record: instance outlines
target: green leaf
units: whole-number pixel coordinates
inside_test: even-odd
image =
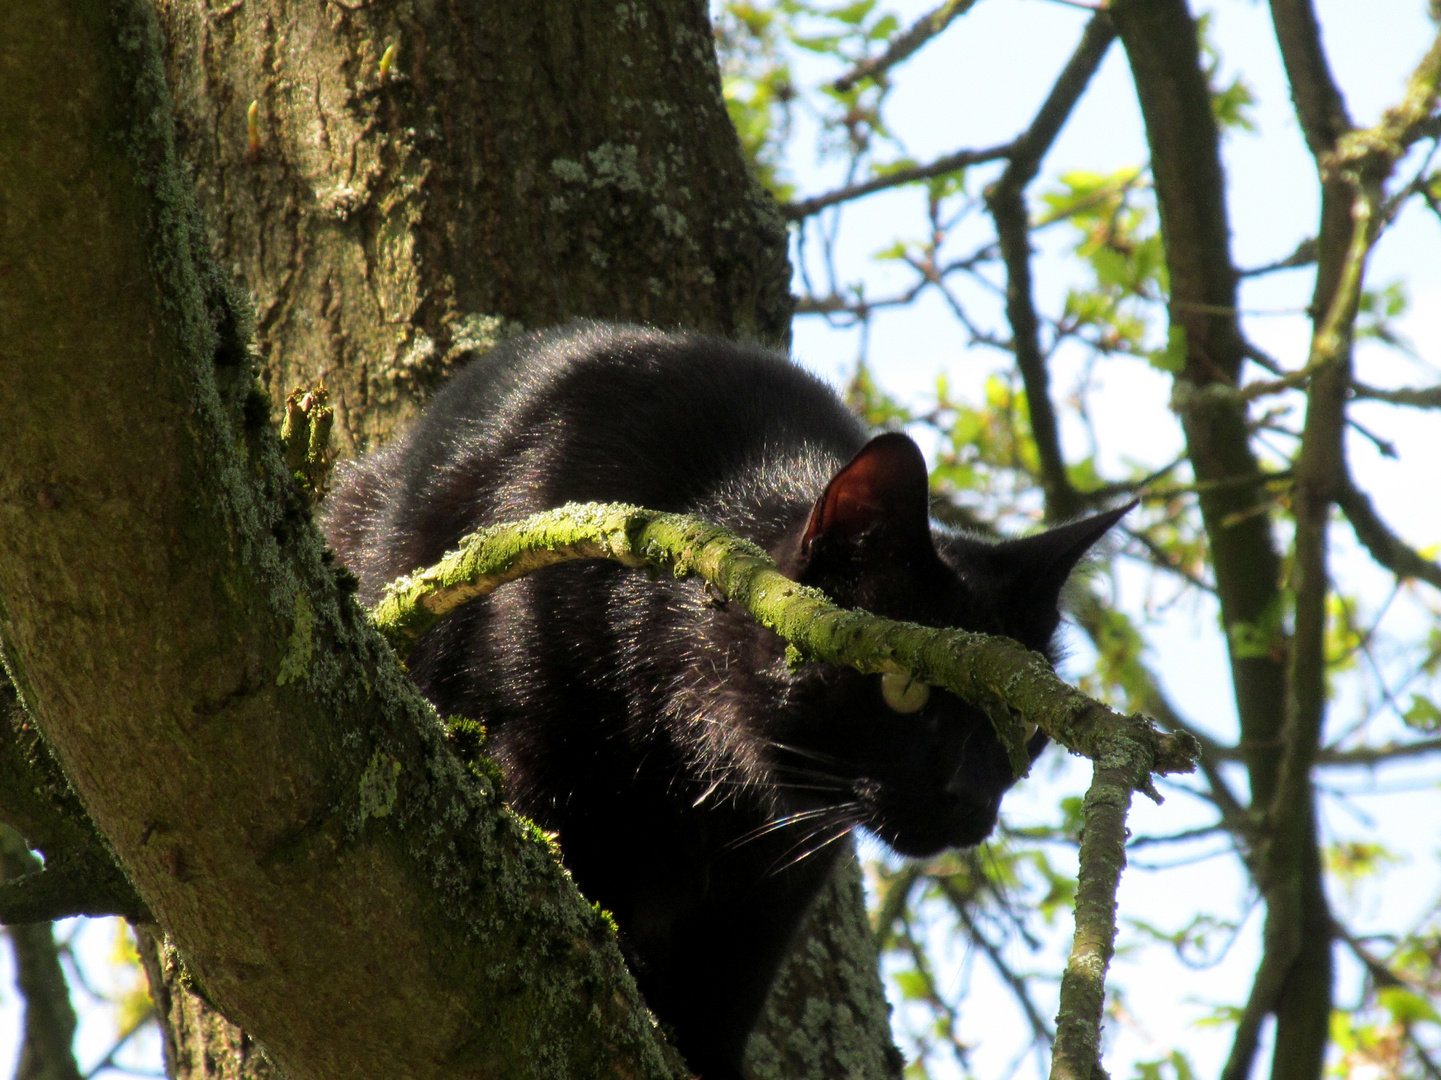
[[[1380,844],[1372,842],[1356,841],[1344,841],[1325,846],[1323,853],[1326,869],[1337,877],[1352,883],[1361,878],[1378,874],[1384,865],[1399,862],[1399,857]]]
[[[829,12],[830,17],[850,25],[860,25],[875,7],[877,0],[855,0],[851,3],[842,6]]]
[[[927,1000],[930,996],[929,987],[926,979],[920,972],[913,970],[895,973],[894,979],[897,986],[900,990],[903,998],[907,1000]]]
[[[1225,128],[1238,128],[1251,132],[1258,131],[1257,125],[1247,112],[1257,102],[1254,93],[1239,75],[1229,86],[1212,92],[1211,100],[1212,112],[1220,127]]]
[[[1285,654],[1286,634],[1283,622],[1283,606],[1278,597],[1254,622],[1235,621],[1227,627],[1227,633],[1234,656],[1239,659],[1274,658]]]
[[[1392,986],[1380,989],[1377,993],[1378,1003],[1389,1012],[1396,1021],[1403,1024],[1412,1024],[1422,1020],[1441,1025],[1441,1019],[1433,1005],[1424,998],[1405,987]]]
[[[1149,354],[1148,359],[1153,367],[1175,374],[1185,369],[1188,353],[1186,332],[1183,326],[1173,324],[1169,327],[1166,349]]]
[[[888,14],[881,17],[868,31],[868,37],[872,40],[886,40],[899,29],[899,22],[895,15]]]
[[[1429,733],[1441,732],[1441,711],[1431,699],[1413,693],[1410,705],[1403,717],[1406,724],[1411,727]]]
[[[872,174],[876,177],[886,177],[905,169],[914,168],[918,163],[914,158],[902,157],[887,162],[877,163],[872,166]]]
[[[809,36],[793,35],[790,40],[797,46],[808,51],[823,55],[830,55],[836,52],[837,45],[844,39],[837,35],[829,35]]]
[[[1167,1080],[1172,1077],[1176,1080],[1195,1080],[1195,1072],[1189,1061],[1182,1052],[1173,1050],[1166,1057],[1155,1060],[1135,1063],[1135,1073],[1132,1080]]]

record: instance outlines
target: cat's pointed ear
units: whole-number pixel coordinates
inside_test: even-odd
[[[924,458],[915,443],[905,434],[892,432],[879,435],[868,442],[853,459],[833,477],[813,507],[801,543],[802,556],[809,557],[816,545],[875,543],[898,550],[922,544],[931,551],[928,475]]]
[[[1034,602],[1052,608],[1058,603],[1061,591],[1069,575],[1088,550],[1127,513],[1138,504],[1138,499],[1119,508],[1091,516],[1027,537],[1002,542],[991,549],[992,565],[1017,587],[1024,588]]]

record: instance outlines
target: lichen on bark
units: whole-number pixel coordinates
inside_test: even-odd
[[[653,511],[625,504],[571,504],[524,519],[479,530],[437,564],[395,581],[371,614],[376,626],[402,654],[448,612],[517,578],[558,562],[598,558],[682,577],[696,574],[788,643],[800,659],[845,664],[867,673],[902,673],[950,691],[988,713],[1020,776],[1028,771],[1024,721],[1034,723],[1071,750],[1096,759],[1116,753],[1119,739],[1149,755],[1138,783],[1152,772],[1190,771],[1196,752],[1187,737],[1163,733],[1142,716],[1123,717],[1061,681],[1041,656],[1010,640],[957,629],[935,629],[837,606],[818,590],[787,579],[763,550],[718,525],[693,516]]]

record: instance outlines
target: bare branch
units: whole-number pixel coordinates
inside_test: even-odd
[[[1246,384],[1236,390],[1239,400],[1249,402],[1269,395],[1303,387],[1308,383],[1315,370],[1310,364],[1300,369],[1283,375],[1277,379],[1259,381]]]
[[[1062,978],[1055,1045],[1050,1075],[1051,1080],[1090,1080],[1100,1066],[1099,1028],[1104,1001],[1104,974],[1113,954],[1116,929],[1116,889],[1125,863],[1126,817],[1132,794],[1143,778],[1130,772],[1119,755],[1094,761],[1092,782],[1084,798],[1084,826],[1080,848],[1080,865],[1075,904],[1075,932],[1070,957]]]
[[[1250,1071],[1260,1016],[1274,1010],[1277,1020],[1272,1074],[1278,1080],[1315,1076],[1322,1066],[1331,1010],[1332,933],[1318,845],[1313,772],[1327,711],[1326,665],[1327,601],[1331,585],[1328,561],[1329,507],[1348,482],[1344,451],[1345,407],[1352,379],[1352,342],[1368,256],[1383,226],[1383,184],[1405,150],[1405,136],[1434,108],[1441,71],[1441,35],[1410,78],[1404,100],[1370,130],[1346,132],[1340,101],[1325,84],[1324,58],[1308,0],[1277,0],[1273,6],[1302,124],[1317,159],[1324,190],[1318,273],[1313,305],[1316,321],[1307,367],[1313,371],[1301,447],[1296,461],[1291,503],[1295,522],[1292,579],[1295,600],[1279,780],[1274,797],[1266,807],[1271,832],[1258,878],[1267,902],[1264,957],[1222,1080],[1240,1080]],[[1293,33],[1308,51],[1301,55],[1285,35]],[[1283,26],[1283,10],[1297,20]]]
[[[1039,340],[1039,325],[1032,295],[1029,222],[1024,193],[1044,157],[1099,66],[1116,34],[1109,16],[1101,11],[1088,22],[1081,40],[1028,130],[1016,140],[1011,160],[999,180],[987,192],[987,203],[995,220],[1002,257],[1007,270],[1006,309],[1011,328],[1014,354],[1026,391],[1033,439],[1039,456],[1042,486],[1045,492],[1047,517],[1055,521],[1071,517],[1081,508],[1081,502],[1067,474],[1060,447],[1058,423],[1049,397],[1048,376]]]
[[[1363,766],[1370,767],[1387,762],[1432,754],[1441,751],[1441,738],[1431,738],[1409,743],[1389,743],[1373,747],[1362,747],[1346,750],[1323,748],[1317,755],[1317,764],[1324,766]]]
[[[1284,718],[1284,668],[1279,651],[1255,649],[1242,652],[1236,645],[1247,632],[1258,637],[1271,634],[1271,613],[1281,609],[1281,560],[1264,494],[1267,481],[1254,450],[1244,402],[1220,394],[1217,388],[1233,391],[1249,352],[1236,320],[1236,272],[1231,260],[1226,191],[1220,157],[1220,138],[1190,7],[1180,0],[1113,0],[1111,11],[1126,51],[1145,123],[1170,283],[1170,340],[1184,349],[1185,364],[1175,380],[1172,403],[1182,422],[1210,550],[1222,620],[1231,646],[1231,673],[1253,799],[1264,806],[1274,791],[1278,753],[1268,749]],[[1224,784],[1217,759],[1207,757],[1203,746],[1201,766],[1228,824],[1241,837],[1252,831],[1248,812]]]
[[[1290,255],[1278,261],[1253,268],[1238,270],[1238,276],[1243,277],[1261,276],[1281,270],[1315,264],[1317,257],[1317,241],[1314,236],[1302,240]]]
[[[796,660],[824,660],[871,672],[902,672],[947,690],[987,712],[1019,776],[1030,766],[1022,718],[1032,721],[1064,745],[1094,758],[1093,780],[1085,801],[1073,950],[1062,984],[1053,1077],[1089,1077],[1097,1060],[1105,973],[1114,948],[1116,891],[1124,862],[1125,818],[1135,789],[1157,798],[1150,774],[1194,767],[1195,742],[1183,735],[1161,735],[1142,716],[1122,717],[1061,682],[1042,660],[1009,640],[955,630],[941,631],[838,608],[817,591],[788,580],[759,548],[708,522],[621,505],[584,504],[535,515],[522,522],[480,530],[438,565],[395,583],[372,614],[378,629],[398,648],[406,649],[454,608],[540,567],[576,559],[597,558],[684,575],[695,573],[789,643]]]
[[[1035,177],[1040,164],[1084,92],[1116,36],[1115,28],[1107,11],[1098,11],[1086,25],[1080,41],[1027,130],[1015,141],[1010,163],[999,183],[1024,186]]]
[[[1441,751],[1441,738],[1429,738],[1407,743],[1388,743],[1372,747],[1359,747],[1342,750],[1334,746],[1321,748],[1316,755],[1315,762],[1318,766],[1353,767],[1371,767],[1391,761],[1423,756]],[[1215,743],[1203,744],[1203,755],[1209,755],[1220,761],[1244,761],[1244,756],[1239,748]]]
[[[1394,459],[1400,457],[1395,443],[1377,434],[1353,418],[1348,416],[1345,422],[1348,429],[1354,431],[1370,442],[1383,457]]]
[[[893,38],[880,56],[860,62],[849,72],[836,79],[832,85],[837,92],[844,93],[864,79],[877,79],[895,66],[907,59],[930,40],[941,33],[957,18],[969,11],[977,0],[946,0],[940,6],[920,18],[907,30]]]
[[[1261,1027],[1267,1015],[1272,1012],[1286,980],[1293,961],[1300,952],[1299,928],[1292,928],[1288,921],[1268,917],[1262,957],[1253,979],[1251,991],[1236,1027],[1230,1055],[1220,1080],[1244,1080],[1249,1074],[1259,1043]]]
[[[979,150],[964,150],[939,158],[927,165],[901,167],[887,172],[861,183],[852,184],[832,192],[791,203],[782,204],[780,208],[783,217],[792,221],[801,220],[829,207],[874,193],[911,183],[944,175],[968,166],[1008,158],[1015,143],[1007,143]]]
[[[1441,590],[1441,566],[1424,558],[1393,533],[1376,512],[1368,495],[1357,487],[1346,474],[1336,495],[1336,502],[1352,526],[1358,539],[1378,562],[1400,577],[1420,579]]]
[[[1272,18],[1297,114],[1309,147],[1317,158],[1331,151],[1337,139],[1353,128],[1341,92],[1330,70],[1311,0],[1271,0]]]
[[[1441,408],[1441,386],[1418,388],[1380,389],[1356,382],[1352,383],[1352,394],[1354,399],[1378,400],[1394,404],[1422,408]]]

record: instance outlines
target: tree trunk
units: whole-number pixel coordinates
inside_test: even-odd
[[[624,4],[547,0],[520,5],[502,2],[361,4],[179,0],[161,5],[182,150],[195,170],[201,201],[217,235],[217,255],[256,298],[257,341],[276,402],[294,385],[325,379],[335,400],[341,446],[352,453],[408,416],[446,371],[511,329],[542,327],[581,317],[628,320],[787,343],[791,305],[784,225],[771,199],[750,176],[722,101],[708,17],[702,0],[648,0]]]
[[[73,2],[4,12],[0,44],[9,80],[0,151],[38,166],[0,188],[5,266],[23,285],[0,299],[1,504],[14,509],[0,524],[0,641],[26,704],[169,939],[147,951],[176,1075],[269,1076],[243,1025],[289,1075],[673,1075],[677,1064],[655,1043],[611,939],[541,847],[513,826],[482,785],[458,773],[434,726],[338,589],[272,443],[263,401],[249,391],[244,312],[221,277],[234,276],[255,296],[257,341],[272,401],[296,384],[325,379],[335,397],[341,449],[360,450],[410,416],[445,371],[508,331],[582,316],[631,319],[783,342],[788,334],[788,276],[780,216],[748,175],[722,104],[703,5],[566,3],[469,5],[160,4],[179,128],[223,272],[209,265],[172,144],[150,5]],[[762,1040],[757,1076],[888,1076],[897,1074],[853,867],[833,892]],[[815,960],[821,938],[852,950],[828,966]],[[846,994],[823,1002],[809,986]]]

